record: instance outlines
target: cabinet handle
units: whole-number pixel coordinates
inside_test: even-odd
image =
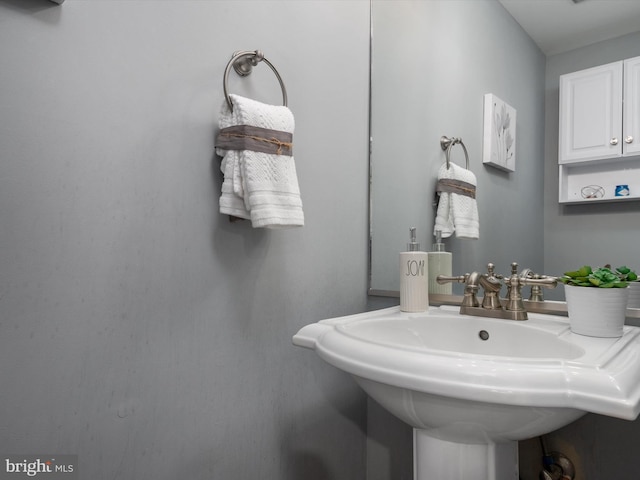
[[[624,140],[625,142],[625,143],[629,144],[633,142],[633,136],[626,136]]]
[[[615,137],[611,139],[610,142],[611,145],[617,145],[618,143],[618,138],[615,138]]]

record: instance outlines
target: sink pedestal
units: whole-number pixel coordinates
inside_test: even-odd
[[[322,359],[352,376],[368,395],[398,418],[414,428],[414,480],[518,480],[518,462],[517,441],[542,435],[567,425],[588,412],[634,421],[640,413],[640,327],[625,326],[621,338],[596,338],[572,333],[567,318],[550,315],[531,314],[525,323],[460,314],[457,308],[442,306],[417,314],[401,312],[398,307],[323,320],[303,327],[293,338],[295,345],[315,350]]]
[[[442,440],[429,436],[426,431],[414,428],[414,480],[518,480],[518,445],[515,441],[503,443],[473,444],[456,443]]]

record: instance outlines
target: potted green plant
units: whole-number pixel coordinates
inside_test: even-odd
[[[584,335],[599,337],[617,337],[622,336],[626,313],[629,292],[628,285],[630,281],[636,281],[638,277],[631,269],[625,266],[613,269],[608,265],[594,269],[590,265],[586,265],[577,270],[567,272],[557,280],[564,283],[569,319],[572,332]]]
[[[628,283],[628,299],[627,308],[640,308],[640,278],[635,272],[630,269],[628,269],[626,280]],[[624,269],[628,267],[618,267]]]

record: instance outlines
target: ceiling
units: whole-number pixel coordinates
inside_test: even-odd
[[[532,38],[546,55],[553,55],[634,32],[640,31],[640,0],[578,0],[576,4],[573,0],[498,0]]]

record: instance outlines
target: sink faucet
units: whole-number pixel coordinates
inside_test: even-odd
[[[495,266],[491,262],[487,266],[487,273],[474,272],[459,276],[447,276],[439,275],[436,280],[439,284],[452,283],[465,283],[463,299],[460,310],[461,314],[517,320],[527,320],[527,315],[522,296],[522,287],[529,284],[532,288],[532,295],[529,301],[542,301],[541,288],[553,288],[558,284],[555,277],[535,274],[529,269],[523,270],[521,274],[517,274],[518,264],[514,262],[511,266],[511,273],[507,278],[495,274]],[[499,297],[502,285],[501,280],[507,285],[507,295],[504,303]],[[482,305],[478,300],[477,295],[480,288],[484,291]]]

